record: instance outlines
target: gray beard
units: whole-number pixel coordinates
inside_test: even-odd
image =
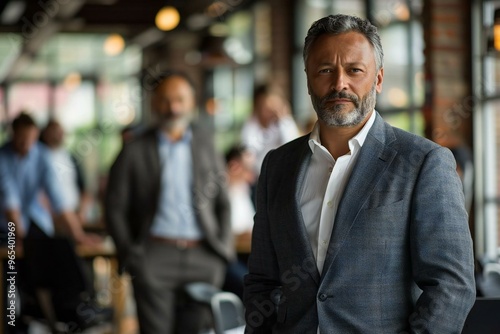
[[[345,92],[333,92],[321,98],[315,95],[311,94],[311,101],[319,119],[328,126],[335,127],[352,127],[360,124],[375,107],[376,101],[376,83],[374,83],[371,90],[361,100],[355,95],[349,94]],[[343,105],[326,106],[326,102],[335,98],[346,98],[352,101],[355,107],[351,112],[343,112],[343,109],[347,107]]]
[[[168,132],[169,131],[180,128],[187,128],[192,120],[192,116],[190,115],[185,115],[176,119],[172,119],[164,118],[157,116],[156,117],[156,122],[160,129],[161,129]]]

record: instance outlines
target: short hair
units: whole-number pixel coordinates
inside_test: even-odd
[[[50,127],[57,126],[63,126],[60,123],[60,122],[53,118],[49,118],[49,119],[42,131],[47,131]]]
[[[153,89],[154,93],[158,87],[164,82],[169,79],[173,77],[180,77],[187,81],[193,91],[193,93],[196,92],[196,88],[194,82],[186,72],[177,70],[165,70],[167,71],[162,71],[156,74],[155,74],[153,78],[156,83],[155,87]]]
[[[303,54],[304,65],[306,65],[311,46],[318,37],[324,34],[333,34],[335,35],[352,31],[360,33],[365,36],[374,49],[375,59],[377,70],[380,70],[383,66],[383,59],[384,55],[380,37],[377,31],[377,27],[373,25],[367,20],[354,16],[341,14],[325,16],[324,17],[314,22],[308,30],[304,45]]]
[[[255,86],[253,93],[253,101],[256,101],[258,97],[273,95],[273,96],[277,96],[283,99],[285,99],[285,97],[282,91],[277,85],[267,84],[263,84]]]
[[[50,129],[55,126],[59,126],[62,127],[62,125],[55,119],[54,118],[50,118],[43,129],[41,130],[40,135],[40,141],[45,144],[47,144],[47,142],[46,137]]]
[[[11,127],[12,125],[12,130],[15,131],[21,128],[26,127],[37,127],[37,125],[31,116],[24,112],[21,112],[12,122]]]
[[[225,155],[226,164],[227,164],[232,161],[237,160],[241,160],[243,156],[248,150],[248,148],[244,145],[236,144],[229,149]]]

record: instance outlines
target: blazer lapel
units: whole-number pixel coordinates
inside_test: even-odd
[[[311,246],[301,210],[300,201],[301,190],[312,154],[309,147],[308,142],[309,136],[305,136],[304,142],[298,155],[298,160],[299,162],[296,169],[292,169],[293,175],[288,179],[296,181],[294,182],[290,182],[291,189],[284,190],[293,197],[287,202],[292,204],[291,212],[294,219],[291,223],[289,231],[290,238],[292,239],[292,245],[298,245],[292,248],[300,252],[300,257],[307,261],[310,259],[315,265],[316,261]],[[316,265],[315,270],[311,271],[307,270],[314,281],[318,284],[320,277]],[[296,164],[296,160],[288,163],[292,165]],[[297,158],[297,156],[292,156],[292,158]]]
[[[360,154],[354,167],[339,204],[335,220],[324,266],[322,273],[323,278],[328,271],[330,267],[347,237],[352,226],[356,222],[356,217],[362,206],[371,194],[380,178],[390,164],[393,160],[397,152],[386,144],[396,139],[392,130],[377,113],[376,119],[359,153]]]
[[[161,169],[159,156],[158,139],[158,129],[152,129],[147,135],[147,142],[145,146],[145,150],[146,158],[148,162],[148,166],[150,169],[148,173],[149,175],[157,180],[158,188],[159,188],[160,177],[161,173]]]
[[[161,171],[158,147],[158,129],[151,129],[145,134],[146,138],[143,147],[143,151],[141,155],[146,163],[143,165],[147,166],[147,170],[146,174],[150,180],[148,180],[149,187],[155,192],[155,197],[156,199],[153,213],[157,211],[157,205],[160,194]],[[152,219],[148,220],[148,224],[143,224],[141,232],[144,237],[150,234],[149,233],[150,223],[152,223]],[[136,186],[141,186],[141,183]]]

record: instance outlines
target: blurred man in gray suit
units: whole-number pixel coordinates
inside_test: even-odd
[[[217,286],[222,286],[227,261],[233,257],[233,251],[229,204],[225,184],[225,169],[222,157],[216,153],[210,132],[191,124],[196,106],[194,87],[184,74],[171,72],[156,78],[158,82],[152,96],[152,109],[156,117],[156,126],[125,144],[110,171],[105,205],[107,227],[116,244],[121,267],[131,273],[141,334],[199,333],[205,311],[196,305],[181,303],[183,287],[186,283],[198,281],[207,282]]]
[[[346,15],[334,15],[320,19],[312,25],[305,40],[304,59],[308,88],[318,121],[311,133],[270,152],[264,160],[257,193],[257,206],[248,274],[245,279],[246,333],[459,333],[475,298],[472,244],[460,181],[455,170],[455,162],[450,151],[428,140],[388,125],[375,110],[376,94],[381,92],[384,74],[382,45],[376,28],[366,20]]]

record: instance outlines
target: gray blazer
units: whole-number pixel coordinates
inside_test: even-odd
[[[299,204],[300,190],[311,155],[308,140],[309,136],[304,136],[269,153],[264,161],[258,187],[257,206],[248,274],[245,278],[246,333],[316,333],[318,326],[321,333],[460,333],[465,319],[475,300],[475,288],[472,244],[460,181],[456,172],[454,159],[449,150],[423,138],[390,126],[377,114],[375,122],[366,139],[338,207],[323,273],[319,274],[304,224]]]
[[[150,228],[157,209],[160,190],[160,179],[161,175],[159,159],[157,129],[152,129],[132,142],[125,145],[110,170],[105,201],[105,212],[106,226],[116,245],[120,263],[120,269],[127,265],[127,260],[142,253],[144,243],[149,235]],[[214,252],[226,260],[230,260],[233,256],[234,251],[230,221],[230,208],[227,193],[225,168],[222,158],[215,150],[211,133],[204,129],[193,126],[192,149],[194,183],[193,188],[195,211],[197,219],[205,233],[206,241]]]

